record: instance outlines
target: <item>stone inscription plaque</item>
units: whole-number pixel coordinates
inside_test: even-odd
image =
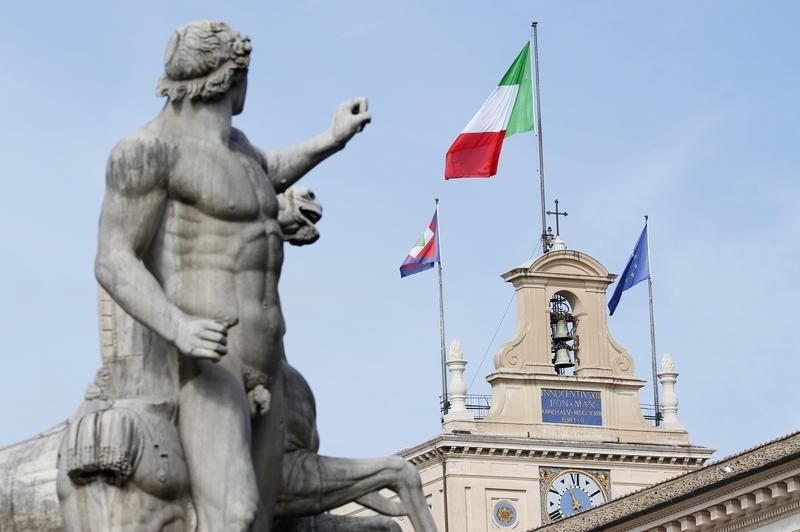
[[[542,421],[546,423],[559,423],[579,425],[602,425],[602,413],[601,396],[599,391],[543,388],[541,397],[542,411]]]

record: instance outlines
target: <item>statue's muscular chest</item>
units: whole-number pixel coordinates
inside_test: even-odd
[[[264,219],[273,219],[277,216],[278,204],[274,190],[267,176],[253,154],[249,154],[217,144],[196,142],[184,145],[169,177],[169,194],[175,200],[190,205],[211,217],[226,221],[243,222]]]

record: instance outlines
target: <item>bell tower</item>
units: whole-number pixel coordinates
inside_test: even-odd
[[[558,234],[551,236],[548,252],[501,275],[515,290],[517,322],[515,334],[494,354],[494,369],[486,378],[491,387],[491,397],[467,395],[461,376],[469,358],[469,347],[454,343],[447,366],[452,375],[449,411],[444,415],[441,435],[401,453],[419,468],[439,530],[478,532],[508,529],[525,530],[553,522],[703,465],[714,450],[690,443],[688,431],[677,418],[676,364],[666,354],[659,377],[664,390],[663,413],[643,412],[638,393],[647,383],[637,376],[633,357],[614,340],[608,328],[606,293],[616,277],[590,255],[567,248]],[[412,529],[400,519],[404,531]]]
[[[573,250],[563,249],[550,252],[506,272],[502,277],[514,287],[516,294],[517,322],[516,334],[494,355],[495,371],[486,377],[492,388],[491,408],[476,430],[523,436],[556,437],[572,440],[688,444],[686,430],[669,430],[651,425],[641,414],[639,391],[647,383],[634,375],[634,359],[613,339],[607,327],[606,291],[615,279],[595,258]],[[470,428],[453,426],[451,430],[466,430]]]

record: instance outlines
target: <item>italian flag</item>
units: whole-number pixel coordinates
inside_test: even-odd
[[[523,48],[499,83],[480,109],[453,143],[446,155],[445,179],[469,177],[490,177],[496,174],[503,139],[516,133],[534,130],[533,104],[531,78],[530,41]]]

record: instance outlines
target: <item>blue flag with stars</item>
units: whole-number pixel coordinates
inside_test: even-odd
[[[623,272],[619,278],[616,287],[608,304],[610,315],[613,315],[621,297],[622,292],[642,281],[650,278],[649,266],[648,249],[647,224],[645,226],[638,240],[634,250]]]

